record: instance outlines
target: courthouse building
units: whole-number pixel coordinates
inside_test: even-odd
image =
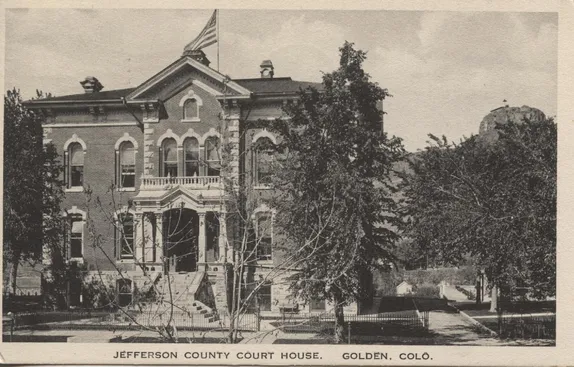
[[[281,117],[283,105],[295,101],[299,90],[312,86],[319,88],[322,84],[296,81],[288,77],[274,77],[274,66],[268,59],[252,69],[257,78],[231,79],[209,66],[210,62],[202,51],[184,51],[182,56],[135,88],[105,91],[102,81],[93,76],[80,81],[84,93],[27,101],[25,106],[45,115],[44,139],[56,147],[63,160],[64,169],[65,197],[62,208],[69,224],[65,240],[68,261],[82,263],[89,272],[107,274],[109,278],[122,283],[118,290],[128,303],[143,274],[157,280],[169,272],[177,284],[188,283],[187,290],[193,295],[206,294],[213,299],[204,301],[219,309],[225,308],[224,263],[233,263],[230,234],[226,219],[222,173],[240,177],[256,198],[268,192],[269,152],[251,148],[261,143],[274,144],[278,138],[265,128],[265,122]],[[260,275],[277,265],[279,260],[273,248],[273,211],[263,203],[252,212],[259,243],[255,268]],[[276,312],[287,300],[287,284],[270,279],[268,284],[260,290],[261,311]],[[69,304],[82,306],[81,286],[71,286]],[[325,303],[315,302],[301,309],[323,311]],[[134,283],[118,279],[118,269]],[[222,170],[222,156],[227,157],[226,169]],[[93,200],[87,202],[88,189]],[[226,154],[223,147],[231,147]]]

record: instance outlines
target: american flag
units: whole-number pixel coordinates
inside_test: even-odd
[[[208,22],[199,35],[191,42],[185,46],[184,50],[199,50],[206,47],[216,43],[218,41],[217,26],[217,10],[215,10]]]

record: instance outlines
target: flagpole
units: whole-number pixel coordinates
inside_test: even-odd
[[[220,43],[219,24],[219,11],[220,10],[216,9],[216,15],[217,33],[217,70],[219,73],[219,63],[220,65],[219,58]]]

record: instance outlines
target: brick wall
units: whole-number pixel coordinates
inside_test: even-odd
[[[78,192],[66,192],[62,205],[62,210],[69,210],[74,206],[88,213],[92,220],[101,246],[108,256],[115,259],[114,230],[109,218],[115,210],[119,209],[126,204],[138,192],[118,192],[117,190],[112,193],[109,189],[115,178],[115,144],[126,132],[138,142],[138,149],[136,155],[136,191],[139,186],[139,179],[142,173],[142,160],[143,134],[138,126],[79,127],[72,126],[66,127],[50,128],[51,130],[47,137],[54,144],[62,158],[64,153],[64,144],[75,134],[86,143],[86,153],[84,157],[84,185],[93,190],[92,196],[93,200],[89,203],[86,193]],[[93,248],[94,238],[89,235],[84,240],[84,257],[88,263],[93,265],[97,262],[98,267],[105,270],[110,270],[114,268],[102,251]],[[101,208],[95,201],[98,196],[102,204]]]

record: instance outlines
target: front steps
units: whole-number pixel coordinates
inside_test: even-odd
[[[170,314],[172,303],[174,313],[185,314],[195,317],[199,316],[203,318],[208,322],[214,322],[218,320],[216,312],[195,298],[203,281],[206,273],[200,272],[175,273],[164,276],[156,282],[156,290],[158,294],[158,301],[146,305],[142,312],[147,314],[153,318],[153,314]]]

